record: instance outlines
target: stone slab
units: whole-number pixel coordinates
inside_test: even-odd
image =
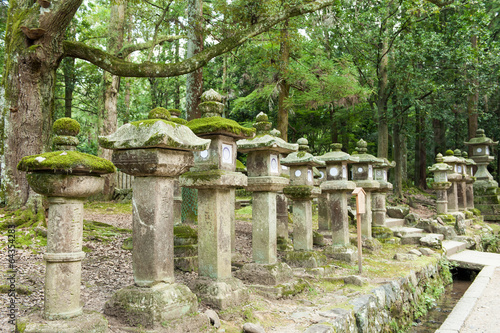
[[[443,241],[442,246],[442,247],[444,251],[448,257],[458,252],[465,250],[467,246],[467,244],[463,242],[454,241],[450,240]]]
[[[405,221],[404,218],[394,218],[386,217],[385,222],[385,226],[391,228],[396,227],[400,227],[404,226]]]
[[[27,317],[18,318],[16,324],[16,331],[27,333],[52,333],[56,332],[61,333],[101,333],[108,332],[108,322],[102,314],[95,312],[85,312],[82,315],[68,319],[62,320],[52,320],[54,321],[45,320],[37,313]]]
[[[469,268],[481,268],[485,266],[500,266],[500,254],[483,252],[468,250],[464,250],[464,251],[450,255],[448,253],[448,259],[453,262],[456,262],[460,267]]]
[[[394,235],[397,235],[398,233],[402,236],[416,234],[421,234],[425,231],[423,229],[410,227],[392,227],[394,228],[389,228],[393,231]]]

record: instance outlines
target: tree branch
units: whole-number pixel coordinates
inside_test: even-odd
[[[177,63],[169,64],[147,63],[137,64],[126,61],[96,48],[90,47],[82,43],[68,41],[64,41],[63,45],[64,49],[64,56],[73,57],[86,60],[103,69],[115,75],[126,77],[169,77],[181,75],[192,72],[208,63],[211,59],[227,52],[242,44],[252,38],[266,31],[276,24],[289,18],[301,15],[315,11],[336,3],[336,0],[316,0],[284,10],[272,16],[236,33],[218,44],[206,49],[190,58]]]
[[[120,58],[125,58],[133,52],[148,49],[166,42],[171,42],[179,39],[186,38],[186,35],[167,35],[163,36],[158,36],[155,44],[154,41],[149,41],[142,43],[125,45],[116,55]]]

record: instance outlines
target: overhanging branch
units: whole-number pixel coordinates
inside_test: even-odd
[[[206,49],[190,58],[177,63],[168,64],[148,63],[138,64],[126,61],[101,50],[96,48],[90,47],[82,43],[67,41],[63,41],[64,52],[64,56],[73,57],[86,60],[103,69],[115,75],[126,77],[169,77],[183,75],[202,67],[213,58],[229,51],[250,39],[268,30],[273,26],[289,18],[301,15],[315,11],[336,3],[336,0],[317,0],[287,9],[236,33],[218,44]]]

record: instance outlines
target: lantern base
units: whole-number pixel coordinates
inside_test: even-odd
[[[242,280],[250,284],[267,285],[276,285],[288,282],[290,280],[293,278],[293,273],[292,269],[288,265],[284,263],[270,264],[263,264],[251,263],[249,264],[245,264],[239,271],[237,276]]]
[[[108,322],[102,314],[95,312],[89,312],[85,311],[82,315],[68,319],[54,320],[45,320],[41,317],[41,313],[36,313],[29,316],[28,317],[18,318],[16,322],[16,332],[33,333],[51,333],[56,332],[67,333],[86,332],[101,333],[108,332]]]
[[[195,281],[195,285],[193,289],[197,296],[204,302],[217,309],[222,310],[239,305],[247,301],[249,296],[248,291],[242,282],[242,281],[236,278],[229,278],[221,280],[215,280],[205,277],[200,277]]]

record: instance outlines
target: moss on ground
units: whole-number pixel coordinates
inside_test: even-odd
[[[86,241],[111,242],[115,238],[124,234],[132,234],[132,229],[118,228],[113,226],[102,222],[95,221],[91,221],[83,220],[83,240]]]

